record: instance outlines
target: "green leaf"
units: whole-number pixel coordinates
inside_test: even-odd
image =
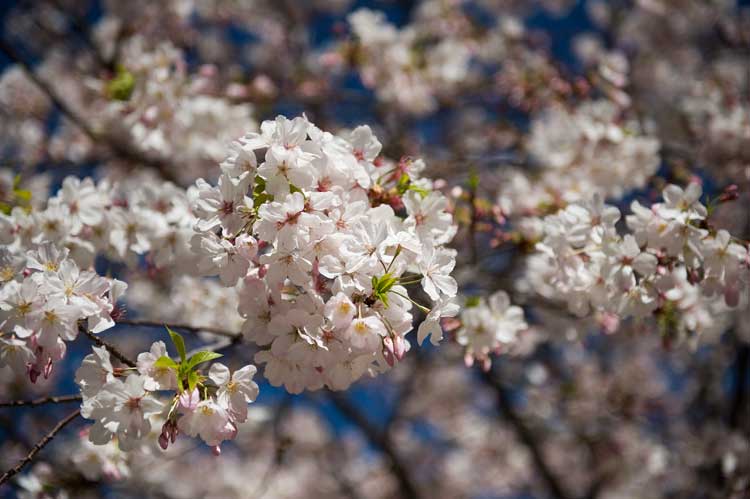
[[[181,359],[184,362],[186,358],[186,350],[184,340],[182,336],[178,333],[173,331],[167,326],[165,326],[170,335],[172,341],[177,349]]]
[[[195,389],[196,385],[200,382],[201,378],[200,374],[196,371],[191,371],[188,376],[188,386],[189,392],[191,392]]]
[[[222,357],[223,355],[215,352],[207,351],[201,351],[196,353],[189,358],[186,363],[186,369],[190,370],[199,365],[206,362]]]
[[[476,307],[480,304],[481,300],[479,296],[471,296],[466,299],[465,308],[471,308]]]
[[[417,192],[422,198],[426,197],[429,193],[429,191],[428,190],[418,186],[414,184],[410,184],[408,188],[409,191]]]
[[[468,183],[468,186],[471,191],[476,191],[479,185],[479,180],[480,182],[479,176],[476,171],[476,170],[472,168],[470,172]]]
[[[253,206],[257,211],[258,207],[267,202],[273,201],[273,196],[265,192],[266,186],[266,180],[256,174],[255,181],[255,185],[253,189]]]
[[[121,66],[117,68],[117,72],[114,78],[109,81],[106,87],[107,95],[112,99],[122,101],[128,101],[132,95],[135,85],[135,77],[128,70]]]
[[[167,356],[162,356],[153,363],[154,367],[159,368],[167,368],[176,370],[180,367],[174,360]]]
[[[399,179],[396,187],[399,195],[403,195],[409,188],[411,181],[409,175],[404,173]]]
[[[379,296],[379,298],[383,304],[386,309],[389,307],[389,303],[388,296],[387,294],[383,294]]]
[[[389,273],[387,273],[380,277],[373,276],[372,278],[373,296],[377,299],[383,302],[384,306],[388,308],[388,293],[398,281],[398,278],[394,277]]]
[[[32,194],[31,191],[23,189],[15,189],[13,192],[15,197],[19,200],[25,203],[27,203],[31,201]]]

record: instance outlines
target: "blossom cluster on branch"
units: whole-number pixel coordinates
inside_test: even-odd
[[[380,2],[341,0],[35,0],[0,11],[0,365],[0,493],[38,499],[116,495],[126,497],[477,497],[514,496],[607,499],[638,497],[747,497],[750,484],[750,336],[749,332],[750,202],[750,10],[734,0],[411,0]]]
[[[575,203],[544,219],[544,239],[536,246],[544,257],[529,267],[529,272],[542,273],[548,281],[545,286],[547,298],[566,301],[571,313],[582,316],[592,310],[611,315],[610,329],[615,329],[618,319],[655,317],[672,335],[689,333],[697,335],[714,326],[714,315],[731,307],[736,307],[745,296],[748,277],[748,251],[746,245],[732,237],[728,231],[711,227],[707,209],[700,201],[702,190],[698,183],[690,183],[685,190],[675,185],[668,185],[663,191],[664,202],[645,207],[635,200],[625,221],[630,232],[620,235],[615,226],[622,216],[616,207],[605,204],[597,197],[587,203]]]
[[[326,386],[342,390],[366,373],[381,372],[402,358],[411,345],[405,337],[412,328],[412,306],[429,315],[419,328],[419,341],[430,334],[435,344],[441,339],[440,317],[455,315],[458,307],[451,302],[458,288],[450,274],[455,264],[455,251],[444,247],[456,233],[445,197],[420,175],[424,162],[405,157],[394,163],[379,156],[381,145],[368,126],[360,126],[344,137],[324,132],[303,117],[289,119],[280,117],[262,124],[260,133],[249,133],[233,145],[233,151],[221,165],[222,173],[216,187],[200,179],[194,208],[198,233],[192,240],[193,249],[201,258],[199,268],[207,275],[218,275],[224,285],[238,288],[240,313],[246,318],[243,328],[246,337],[264,348],[255,356],[258,363],[265,364],[265,375],[274,385],[283,385],[292,393]],[[433,305],[428,307],[413,299],[407,286],[419,283]]]
[[[168,356],[165,344],[161,341],[153,343],[149,351],[139,354],[135,372],[113,368],[108,349],[94,347],[94,353],[87,355],[75,375],[83,397],[81,415],[96,422],[88,431],[89,441],[96,445],[108,445],[115,437],[120,450],[127,451],[137,448],[144,437],[150,436],[152,424],[157,423],[162,427],[157,441],[162,449],[174,444],[179,433],[201,438],[218,456],[221,442],[236,438],[239,424],[247,419],[247,404],[257,398],[258,386],[251,380],[257,369],[250,364],[232,373],[222,363],[213,363],[206,377],[197,370],[197,366],[222,356],[208,351],[198,352],[187,359],[182,339],[170,330],[180,355],[180,363]],[[164,392],[174,392],[168,404],[163,401]]]
[[[2,287],[0,291],[0,323],[3,331],[9,334],[0,337],[0,366],[10,366],[18,373],[26,373],[33,384],[41,374],[47,379],[53,368],[53,363],[62,359],[66,351],[65,342],[73,340],[78,336],[80,327],[84,327],[94,333],[99,333],[113,326],[120,312],[116,301],[128,286],[120,280],[104,278],[89,270],[81,270],[69,254],[68,248],[59,249],[51,243],[42,243],[37,249],[24,252],[15,252],[6,248],[0,249],[0,262],[2,273]],[[85,321],[85,325],[79,326],[79,321]]]

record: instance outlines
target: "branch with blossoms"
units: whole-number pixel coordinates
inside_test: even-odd
[[[181,433],[200,438],[219,455],[221,441],[234,439],[259,388],[252,380],[256,367],[249,365],[232,373],[227,367],[214,362],[206,375],[201,366],[222,356],[217,351],[199,350],[189,355],[183,337],[167,327],[177,354],[170,356],[164,342],[157,341],[135,361],[98,335],[115,324],[152,328],[157,321],[123,319],[124,308],[117,302],[127,285],[79,267],[91,264],[97,252],[133,266],[144,252],[159,266],[195,265],[202,275],[218,275],[220,284],[236,288],[240,313],[246,317],[243,335],[261,348],[254,359],[266,365],[266,377],[293,393],[326,385],[333,389],[344,389],[364,374],[387,370],[402,359],[408,346],[405,336],[411,329],[413,305],[428,316],[417,332],[421,343],[427,335],[436,344],[442,336],[439,319],[457,313],[450,299],[457,291],[451,273],[456,252],[443,247],[455,233],[445,197],[419,176],[424,163],[408,158],[389,163],[378,156],[380,145],[367,126],[358,128],[347,138],[327,135],[303,118],[290,120],[280,117],[234,144],[215,188],[201,179],[189,213],[184,193],[165,183],[170,199],[139,192],[122,202],[117,187],[68,178],[60,191],[37,216],[41,221],[22,237],[22,212],[16,208],[2,218],[9,247],[2,256],[9,266],[3,292],[4,325],[13,332],[3,343],[3,363],[27,372],[33,383],[41,373],[46,379],[65,354],[65,343],[82,333],[96,345],[75,374],[82,393],[81,416],[95,422],[87,431],[90,442],[104,446],[115,440],[123,452],[138,447],[156,423],[162,426],[157,443],[166,450]],[[243,337],[220,329],[179,325],[181,329],[230,339],[220,349],[237,345]],[[418,283],[434,305],[428,307],[410,296],[410,287]],[[259,150],[265,151],[265,160],[258,162]],[[30,248],[25,257],[17,251]],[[114,358],[124,367],[112,366]]]
[[[130,144],[122,143],[117,137],[110,137],[97,131],[81,116],[62,99],[57,94],[50,84],[37,75],[34,70],[16,51],[13,47],[4,41],[0,40],[0,51],[11,60],[21,66],[28,77],[49,99],[60,111],[95,143],[103,143],[116,155],[131,161],[151,166],[156,170],[167,180],[174,181],[175,177],[167,167],[164,159],[149,156],[140,152]]]
[[[530,17],[563,14],[573,1],[506,2],[422,0],[396,3],[385,13],[339,0],[227,2],[71,2],[43,0],[9,8],[0,50],[9,64],[0,74],[0,121],[6,141],[0,152],[0,405],[17,419],[77,402],[80,406],[33,447],[13,425],[1,453],[15,460],[15,441],[26,444],[1,483],[20,473],[13,484],[36,496],[59,486],[70,495],[103,482],[156,495],[248,496],[247,476],[260,478],[248,489],[259,495],[470,496],[527,494],[537,488],[554,497],[681,495],[742,497],[747,487],[748,332],[742,327],[750,282],[747,234],[738,228],[748,191],[747,17],[726,2],[598,2],[570,11],[597,29],[569,40],[545,34]],[[360,440],[343,438],[325,408],[289,402],[288,393],[347,390],[356,384],[354,396],[325,396],[357,427]],[[260,377],[287,396],[272,412],[256,399],[277,394]],[[74,379],[80,394],[51,395],[66,376]],[[81,414],[86,425],[76,438],[61,434]],[[40,452],[60,435],[67,454],[58,455]],[[564,45],[576,59],[572,64],[555,57]],[[51,164],[79,174],[64,178]]]

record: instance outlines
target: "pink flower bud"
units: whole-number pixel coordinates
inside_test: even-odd
[[[395,363],[394,345],[391,337],[385,337],[383,340],[383,354],[386,361],[391,368]]]
[[[483,372],[489,372],[489,371],[491,367],[491,359],[488,357],[486,357],[480,361],[482,362],[481,367]]]
[[[731,307],[735,307],[739,304],[740,294],[739,288],[735,282],[726,286],[724,290],[724,298],[727,306]]]
[[[169,443],[169,439],[163,430],[158,439],[159,446],[163,449],[161,450],[167,450]]]
[[[184,391],[180,396],[179,399],[180,406],[184,409],[188,411],[193,411],[197,406],[200,400],[199,390],[196,388],[191,392]]]
[[[464,357],[464,362],[466,367],[469,368],[473,366],[474,362],[474,357],[470,353],[466,353]]]
[[[36,368],[36,366],[32,364],[28,364],[27,368],[28,372],[28,375],[31,383],[35,384],[38,378],[39,374],[41,374]]]
[[[406,349],[404,339],[400,336],[396,335],[393,340],[394,344],[394,353],[397,359],[400,361],[403,359]]]

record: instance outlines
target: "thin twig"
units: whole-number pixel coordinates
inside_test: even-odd
[[[96,335],[88,330],[87,328],[80,324],[79,329],[80,331],[87,336],[98,346],[103,347],[112,355],[116,358],[122,363],[130,367],[136,367],[136,363],[130,359],[115,347],[107,342],[106,342]]]
[[[63,395],[61,396],[53,396],[27,400],[0,401],[0,407],[11,407],[34,406],[49,404],[53,404],[73,402],[80,402],[82,399],[81,395]]]
[[[470,239],[471,261],[472,265],[477,265],[478,261],[478,249],[476,235],[478,216],[476,202],[477,204],[477,199],[478,177],[476,181],[470,177],[469,184],[470,222],[468,230]],[[471,175],[477,175],[479,174],[473,173]]]
[[[33,446],[27,455],[23,458],[12,468],[4,473],[0,479],[0,485],[5,483],[21,471],[26,465],[30,463],[39,452],[66,426],[76,419],[80,414],[80,410],[77,409],[73,412],[57,423],[55,427]]]
[[[162,322],[135,319],[119,320],[115,323],[118,325],[125,325],[138,327],[155,328],[163,328],[167,326],[175,330],[184,330],[196,334],[200,332],[205,332],[234,339],[241,336],[241,333],[236,333],[217,328],[194,326],[183,324],[169,324]]]

